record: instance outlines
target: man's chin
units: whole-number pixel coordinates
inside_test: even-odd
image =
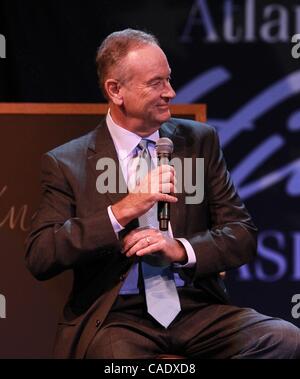
[[[169,108],[166,108],[158,114],[156,118],[158,122],[159,121],[161,123],[168,121],[170,119],[171,115]]]

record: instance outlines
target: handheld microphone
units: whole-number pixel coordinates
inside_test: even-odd
[[[171,159],[171,155],[173,151],[173,142],[168,138],[164,137],[157,140],[155,148],[157,153],[158,162],[158,166],[168,164]],[[170,202],[162,202],[161,200],[158,204],[158,208],[157,215],[159,223],[159,229],[163,231],[168,231],[168,223],[170,219]]]

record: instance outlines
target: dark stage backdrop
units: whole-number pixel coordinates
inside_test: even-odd
[[[258,255],[256,262],[229,273],[226,282],[233,301],[240,306],[251,306],[264,313],[285,318],[299,326],[300,310],[296,303],[300,279],[300,90],[300,36],[291,37],[300,32],[300,5],[298,1],[286,0],[225,0],[137,1],[133,0],[87,1],[1,1],[0,2],[0,101],[9,102],[104,102],[98,89],[94,61],[96,49],[104,37],[112,31],[130,27],[152,31],[159,39],[172,67],[173,86],[177,92],[176,103],[206,103],[208,107],[208,122],[217,128],[229,168],[240,193],[259,228]],[[63,285],[71,279],[67,273],[47,283],[38,283],[26,272],[21,258],[16,265],[12,257],[25,255],[21,247],[26,233],[16,236],[4,220],[11,205],[20,210],[28,198],[37,197],[39,190],[33,172],[38,167],[40,155],[58,141],[57,133],[63,142],[69,138],[68,125],[42,129],[47,136],[41,141],[31,122],[21,130],[13,123],[1,122],[0,127],[1,154],[0,199],[0,321],[0,357],[48,357],[50,353],[57,312],[54,308],[65,300],[68,289]],[[35,169],[27,160],[27,152],[34,155]],[[98,121],[94,120],[86,127],[93,128]],[[23,318],[22,307],[27,316]]]

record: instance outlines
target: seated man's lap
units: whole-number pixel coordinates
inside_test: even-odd
[[[88,358],[130,358],[134,359],[153,358],[160,354],[178,354],[193,358],[300,358],[300,332],[298,328],[283,320],[263,315],[250,308],[240,308],[235,306],[219,304],[199,304],[198,308],[191,311],[184,309],[166,330],[142,309],[138,307],[134,310],[117,309],[109,313],[102,328],[98,332],[91,343],[86,356]]]

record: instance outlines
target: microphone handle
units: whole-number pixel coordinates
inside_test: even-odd
[[[158,202],[158,211],[159,229],[162,231],[167,231],[168,229],[168,223],[170,219],[170,203],[168,202]]]
[[[168,229],[168,223],[170,219],[170,204],[169,202],[165,202],[159,201],[158,204],[157,212],[159,224],[159,229],[162,231],[167,231]],[[159,158],[158,164],[161,165],[165,164],[169,164],[171,157],[169,154],[162,154]]]

